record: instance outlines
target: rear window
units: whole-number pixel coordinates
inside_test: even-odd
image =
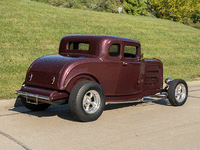
[[[70,42],[69,45],[69,50],[83,50],[88,51],[89,49],[90,44],[89,43],[75,42]]]

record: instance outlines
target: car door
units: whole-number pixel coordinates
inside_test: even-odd
[[[116,93],[118,95],[130,95],[139,93],[142,89],[140,81],[141,75],[141,61],[138,56],[138,46],[134,45],[134,43],[126,43],[128,44],[124,44],[122,52],[123,52],[123,55],[121,61],[121,70],[120,74],[117,88]]]

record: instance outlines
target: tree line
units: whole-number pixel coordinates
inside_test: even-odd
[[[118,13],[118,8],[121,7],[123,8],[121,13],[134,15],[138,15],[149,16],[164,19],[171,20],[192,26],[197,28],[200,29],[200,0],[31,0],[33,1],[42,2],[50,4],[59,7],[64,7],[69,8],[89,10],[100,11],[116,13]]]

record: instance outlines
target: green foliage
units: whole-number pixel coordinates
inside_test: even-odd
[[[185,0],[148,0],[148,10],[150,10],[152,14],[156,16],[158,18],[166,19],[180,22],[186,24],[190,25],[192,23],[196,23],[200,22],[200,0],[189,0],[191,1]]]
[[[118,13],[118,7],[122,6],[123,4],[123,0],[31,0],[34,1],[48,3],[54,6],[70,8],[81,9],[87,10],[86,9],[98,11],[103,11],[115,13]]]
[[[25,79],[26,73],[30,65],[36,58],[49,54],[58,54],[59,44],[62,37],[71,34],[94,34],[119,36],[138,40],[142,46],[142,52],[146,58],[158,58],[163,62],[164,70],[164,79],[170,76],[173,78],[182,78],[187,81],[195,80],[196,77],[200,75],[200,47],[199,43],[200,39],[200,30],[175,22],[150,17],[126,15],[122,14],[120,15],[111,13],[99,12],[84,10],[65,9],[48,5],[42,3],[38,3],[26,0],[1,0],[0,3],[0,71],[0,99],[8,99],[17,97],[15,96],[14,91],[20,88]]]
[[[145,0],[125,0],[124,2],[124,6],[125,10],[128,14],[137,15],[145,15],[147,14],[146,10],[147,8],[147,4],[146,6],[147,1]]]
[[[122,6],[123,5],[123,1],[117,0],[109,0],[105,1],[106,3],[105,2],[106,6],[106,7],[108,11],[108,12],[117,13],[118,13],[118,8]]]
[[[52,1],[50,0],[30,0],[33,1],[45,3],[50,3]]]
[[[61,6],[66,2],[63,0],[50,0],[50,2],[48,2],[54,6],[58,6],[57,7]]]
[[[66,0],[30,0],[33,1],[45,3],[51,4],[51,5],[59,7],[60,6],[64,5],[65,1]]]
[[[87,10],[102,11],[107,12],[118,13],[118,9],[119,7],[123,7],[123,9],[122,13],[126,13],[134,15],[140,15],[151,16],[164,19],[171,20],[192,26],[192,27],[199,28],[200,30],[200,0],[189,0],[191,1],[185,0],[31,0],[33,1],[42,2],[50,4],[54,6],[61,7],[80,9]]]
[[[81,9],[81,6],[79,1],[75,0],[65,0],[65,2],[62,7],[71,8],[76,8]]]
[[[77,0],[76,3],[73,4],[75,5],[69,8],[76,8],[77,4],[80,5],[85,8],[90,9],[88,10],[104,11],[115,13],[118,13],[118,7],[122,5],[122,2],[119,0]]]

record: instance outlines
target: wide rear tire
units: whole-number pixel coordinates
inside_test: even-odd
[[[73,115],[79,120],[85,122],[97,120],[101,115],[105,107],[105,95],[103,90],[101,86],[97,83],[93,81],[83,81],[81,82],[80,82],[75,85],[70,93],[69,100],[68,105],[69,103],[69,107]]]

